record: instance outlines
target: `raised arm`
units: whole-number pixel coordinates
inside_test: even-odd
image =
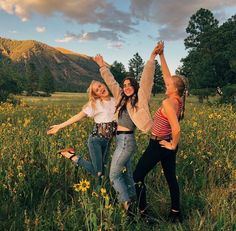
[[[163,76],[163,78],[165,85],[170,84],[172,84],[171,74],[170,72],[167,64],[166,61],[164,54],[164,42],[162,41],[161,40],[162,48],[159,54],[160,58],[161,67]]]
[[[87,114],[82,111],[80,112],[66,121],[60,124],[56,125],[54,125],[50,126],[50,130],[47,131],[47,134],[50,135],[56,134],[59,130],[74,123],[79,121],[84,118],[87,117]]]
[[[147,99],[148,101],[150,100],[153,83],[153,81],[155,70],[155,59],[158,54],[163,50],[163,43],[159,42],[157,44],[151,53],[149,60],[147,62],[144,67],[140,81],[140,89]]]
[[[118,83],[115,79],[113,75],[110,71],[108,67],[106,65],[105,61],[104,61],[102,56],[100,55],[96,55],[93,59],[97,64],[100,68],[100,72],[103,79],[109,88],[116,100],[119,97],[122,89],[120,87]]]

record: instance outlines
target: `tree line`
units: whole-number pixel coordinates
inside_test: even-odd
[[[222,89],[224,95],[230,97],[236,94],[236,15],[233,16],[221,25],[219,27],[219,21],[215,19],[213,14],[210,10],[201,8],[195,14],[191,16],[190,20],[186,29],[188,35],[184,42],[186,50],[188,50],[188,55],[181,59],[182,65],[176,72],[188,77],[192,92],[198,95],[207,96],[215,92],[217,88]]]
[[[9,58],[5,57],[0,53],[0,77],[1,75],[0,82],[0,102],[5,102],[10,94],[18,94],[24,91],[27,95],[31,95],[37,91],[42,91],[48,95],[55,91],[54,81],[53,76],[48,66],[46,66],[41,70],[40,74],[36,71],[36,67],[34,63],[28,62],[30,63],[25,63],[24,71],[23,74],[19,73],[19,69],[13,64]]]
[[[201,96],[207,96],[215,92],[218,88],[222,89],[224,95],[229,95],[234,97],[236,93],[236,19],[236,14],[219,26],[219,22],[210,10],[201,8],[196,13],[192,15],[186,28],[187,36],[184,40],[185,47],[188,52],[187,56],[181,59],[182,64],[175,72],[185,76],[189,79],[189,85],[192,93]],[[35,91],[39,90],[51,93],[55,91],[53,77],[49,67],[46,66],[39,76],[34,63],[25,63],[25,76],[21,76],[9,59],[2,57],[0,51],[0,101],[4,101],[7,97],[9,93],[18,93],[24,90],[31,94]],[[126,76],[131,76],[139,81],[144,66],[144,62],[139,53],[135,53],[128,63],[128,72],[125,67],[121,62],[115,61],[111,66],[111,71],[120,84]],[[156,69],[154,78],[153,95],[162,91],[164,87],[160,65],[156,61]]]

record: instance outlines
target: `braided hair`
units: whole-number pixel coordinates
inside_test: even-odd
[[[185,103],[186,99],[187,91],[188,82],[186,77],[179,75],[174,75],[172,76],[174,83],[175,87],[177,88],[178,94],[182,99],[183,100],[183,104],[179,119],[182,120],[184,117],[185,107]]]

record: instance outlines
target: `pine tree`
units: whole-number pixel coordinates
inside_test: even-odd
[[[164,88],[164,82],[163,80],[161,68],[158,62],[157,61],[156,59],[155,61],[155,69],[154,78],[154,82],[152,90],[152,94],[155,96],[156,93],[161,92]]]
[[[111,66],[110,70],[111,72],[115,77],[116,81],[120,84],[122,84],[125,77],[126,77],[127,73],[125,69],[125,66],[120,62],[114,61],[114,62]]]
[[[22,85],[20,81],[21,80],[19,75],[18,74],[15,70],[9,59],[5,57],[0,53],[0,77],[1,75],[0,82],[0,102],[2,102],[6,101],[10,93],[14,94],[19,93],[21,90],[21,85]]]
[[[26,89],[30,95],[33,91],[37,91],[39,88],[39,77],[36,71],[36,68],[34,63],[30,63],[26,65]]]
[[[43,73],[40,79],[39,86],[40,90],[45,91],[43,92],[51,93],[55,91],[54,82],[53,76],[49,68],[47,67],[49,66],[45,66],[43,72]]]
[[[140,79],[144,66],[144,62],[140,55],[137,52],[135,55],[134,53],[133,59],[132,57],[129,61],[129,74],[130,76],[135,78],[139,83]]]

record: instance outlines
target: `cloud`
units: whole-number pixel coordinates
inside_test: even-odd
[[[35,14],[46,16],[51,16],[58,15],[66,20],[84,25],[96,25],[99,31],[95,32],[87,32],[87,34],[75,35],[71,36],[67,35],[64,39],[59,39],[57,40],[67,42],[74,39],[82,41],[102,38],[110,40],[120,40],[122,35],[127,35],[138,32],[137,27],[136,27],[142,20],[150,22],[157,26],[157,30],[150,36],[154,39],[174,40],[186,37],[185,30],[187,26],[190,18],[199,8],[206,8],[216,13],[215,16],[220,17],[221,21],[224,17],[224,8],[229,7],[236,6],[236,0],[230,0],[225,1],[219,0],[180,0],[176,1],[172,0],[127,0],[127,5],[130,5],[130,8],[123,11],[117,8],[112,0],[69,0],[65,1],[53,0],[0,0],[0,10],[4,10],[6,12],[17,16],[24,22],[30,19]]]
[[[122,49],[124,47],[124,43],[117,41],[116,42],[112,42],[108,44],[108,48],[113,48]]]
[[[22,21],[26,21],[30,19],[33,14],[37,14],[50,16],[56,14],[62,15],[65,19],[77,22],[81,24],[94,24],[99,26],[103,29],[117,30],[118,32],[127,33],[131,33],[137,30],[133,27],[137,24],[132,19],[130,13],[121,11],[116,8],[113,3],[106,0],[86,0],[81,1],[75,0],[71,0],[63,1],[62,5],[62,1],[52,0],[42,1],[44,0],[0,0],[0,8],[10,14],[13,14],[19,17]]]
[[[10,30],[9,33],[17,34],[19,32],[15,30]]]
[[[67,35],[62,39],[57,39],[54,41],[61,43],[66,43],[71,41],[76,40],[73,36],[69,36]]]
[[[36,31],[40,33],[42,33],[46,31],[46,29],[47,28],[38,26],[37,28],[36,26]]]
[[[79,34],[76,34],[68,32],[63,39],[57,39],[56,42],[62,42],[77,41],[81,42],[84,41],[88,41],[101,39],[105,39],[111,41],[119,41],[121,42],[122,40],[119,34],[115,32],[110,30],[97,30],[99,31],[91,32],[83,32]]]
[[[202,0],[181,0],[177,1],[169,0],[145,0],[147,1],[139,0],[131,0],[130,10],[133,16],[139,19],[151,22],[158,25],[160,29],[157,29],[155,38],[158,39],[170,40],[174,40],[181,39],[186,36],[185,29],[188,25],[189,19],[195,12],[201,8],[205,8],[210,10],[213,12],[217,12],[216,16],[221,15],[222,17],[225,8],[228,7],[236,6],[236,0],[230,0],[222,2],[222,0],[212,0],[208,1]],[[151,35],[152,39],[155,36]]]

